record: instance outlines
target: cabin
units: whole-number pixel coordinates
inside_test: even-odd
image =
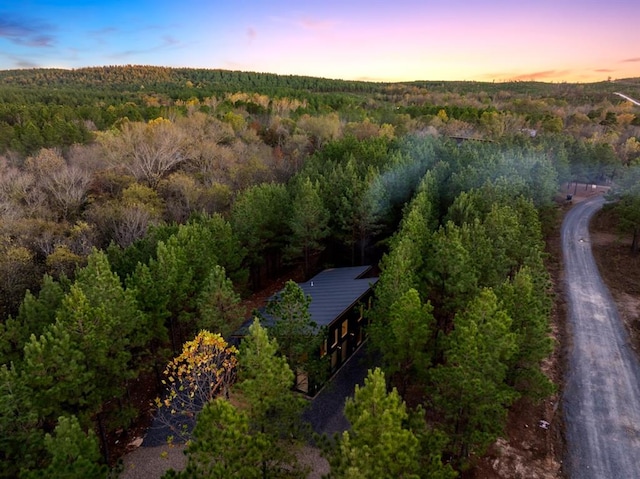
[[[326,269],[308,281],[298,284],[306,296],[311,298],[309,312],[312,320],[317,324],[319,333],[325,335],[322,347],[318,353],[321,357],[328,356],[330,375],[334,374],[351,356],[361,346],[365,339],[367,320],[365,313],[370,306],[374,285],[379,279],[371,274],[372,266],[358,266]],[[304,372],[298,372],[295,388],[304,394],[314,395],[322,385],[318,384],[310,384]],[[241,338],[245,333],[252,319],[245,323],[234,336]],[[268,328],[268,319],[265,323]]]

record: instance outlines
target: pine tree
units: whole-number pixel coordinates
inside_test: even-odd
[[[4,324],[5,330],[1,336],[1,347],[12,347],[11,356],[4,362],[8,364],[12,360],[20,359],[24,345],[29,339],[32,334],[37,336],[41,335],[46,327],[54,322],[56,313],[65,294],[65,290],[62,284],[56,281],[50,275],[45,275],[37,297],[27,290],[19,309],[18,315],[14,318],[9,317]]]
[[[192,327],[191,320],[191,313],[186,309],[190,296],[193,292],[193,273],[188,263],[185,252],[179,245],[159,242],[157,248],[157,259],[149,261],[149,277],[145,279],[145,290],[140,290],[140,285],[137,285],[139,302],[141,299],[144,311],[152,310],[153,322],[158,325],[161,317],[166,317],[166,324],[174,355],[178,354],[182,344],[187,337]],[[146,290],[152,290],[155,301],[150,301],[143,295]]]
[[[251,432],[249,415],[244,411],[239,410],[223,398],[216,398],[205,406],[198,416],[192,439],[189,442],[185,452],[187,456],[187,464],[185,469],[178,473],[172,471],[164,475],[163,478],[200,479],[204,478],[217,479],[239,478],[248,479],[259,479],[263,477],[263,464],[270,456],[270,440],[259,432]]]
[[[279,352],[286,358],[290,368],[296,375],[296,386],[298,386],[299,375],[305,374],[309,381],[319,384],[325,381],[328,371],[327,358],[320,358],[319,352],[323,337],[320,329],[312,319],[309,310],[311,297],[305,295],[301,287],[290,279],[281,291],[266,305],[266,311],[275,322],[268,330],[276,340],[279,347]]]
[[[541,362],[549,356],[553,349],[553,340],[550,335],[549,318],[551,307],[551,300],[545,288],[547,281],[540,281],[536,282],[530,269],[525,267],[520,270],[511,281],[505,282],[496,292],[500,299],[503,308],[512,319],[511,331],[515,334],[517,349],[510,362],[507,380],[518,391],[536,398],[543,398],[552,393],[554,386],[540,368]]]
[[[92,370],[86,357],[74,340],[70,331],[60,323],[54,323],[45,329],[41,336],[32,335],[29,342],[24,346],[24,360],[19,371],[20,379],[30,391],[31,397],[30,402],[39,419],[46,423],[51,424],[61,415],[81,412],[86,416],[95,411],[103,397],[97,393],[96,371]]]
[[[289,221],[291,232],[289,243],[285,254],[290,260],[303,257],[304,274],[306,278],[310,271],[310,259],[313,254],[321,252],[324,248],[322,241],[329,233],[328,227],[329,213],[324,205],[318,192],[319,188],[318,183],[313,183],[308,177],[298,182],[292,198],[292,208]]]
[[[465,247],[461,229],[449,221],[445,227],[441,227],[431,238],[428,249],[425,254],[425,263],[422,270],[426,286],[427,297],[433,306],[436,319],[436,329],[434,335],[436,340],[435,353],[435,361],[439,363],[442,350],[440,340],[443,336],[449,333],[453,327],[453,319],[457,311],[463,308],[466,304],[475,294],[477,290],[477,273],[474,269],[471,254]]]
[[[495,294],[489,289],[484,289],[455,318],[455,329],[446,337],[443,363],[430,371],[432,386],[431,393],[433,404],[443,416],[445,429],[451,441],[450,447],[453,454],[463,464],[471,452],[483,453],[484,449],[493,441],[502,430],[506,417],[507,408],[518,395],[505,382],[509,362],[516,350],[516,336],[510,331],[512,320],[499,306]]]
[[[45,434],[44,445],[49,458],[48,465],[44,468],[23,472],[20,477],[24,477],[28,479],[35,479],[45,477],[55,479],[67,479],[104,478],[108,477],[109,470],[107,466],[101,463],[101,456],[97,439],[93,431],[86,433],[82,430],[78,419],[74,416],[67,417],[63,416],[59,418],[53,434]]]
[[[390,311],[386,340],[382,345],[383,362],[387,365],[387,374],[390,376],[395,374],[401,387],[401,392],[403,395],[410,381],[423,377],[430,364],[433,351],[433,331],[435,322],[430,303],[422,304],[417,291],[411,288],[393,304]]]
[[[29,469],[36,466],[40,463],[42,454],[44,435],[42,431],[37,409],[33,406],[33,392],[15,370],[4,364],[0,366],[0,462],[3,466],[0,470],[0,478],[7,479],[18,477],[21,468]]]
[[[198,327],[210,331],[219,333],[225,336],[233,332],[239,327],[243,317],[243,312],[240,302],[240,297],[234,290],[231,280],[227,278],[225,270],[222,266],[215,265],[204,283],[202,288],[198,295],[197,304],[199,320],[198,321]]]
[[[262,266],[266,265],[268,274],[276,271],[279,266],[281,252],[290,233],[287,219],[290,215],[290,202],[289,193],[284,185],[272,183],[265,183],[247,189],[240,193],[233,204],[231,212],[231,224],[235,235],[241,242],[247,253],[246,259],[251,269],[254,288],[259,287],[260,282],[259,272]]]
[[[343,433],[339,440],[339,444],[330,458],[331,478],[392,479],[400,478],[415,479],[420,478],[419,443],[415,435],[403,426],[408,418],[406,407],[396,390],[387,391],[384,375],[377,367],[374,371],[369,371],[363,387],[357,386],[353,398],[348,398],[345,404],[345,414],[351,425],[351,429]]]
[[[125,390],[125,382],[136,376],[138,365],[133,360],[134,356],[133,352],[144,349],[149,340],[145,317],[138,308],[133,293],[124,289],[117,275],[111,271],[106,255],[99,251],[95,251],[89,258],[87,266],[78,272],[76,280],[70,291],[65,297],[57,314],[57,323],[66,329],[85,358],[87,368],[96,378],[94,405],[113,397],[121,397]]]
[[[285,357],[278,354],[278,345],[276,339],[269,339],[267,332],[256,319],[250,327],[248,336],[243,339],[238,357],[238,399],[242,409],[247,412],[253,433],[262,434],[270,441],[270,457],[263,461],[263,477],[278,477],[286,471],[291,471],[291,477],[296,477],[300,470],[293,452],[295,442],[300,434],[301,421],[300,417],[304,401],[294,394],[291,389],[293,385],[294,375],[288,365]]]

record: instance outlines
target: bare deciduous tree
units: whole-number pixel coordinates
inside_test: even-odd
[[[100,136],[99,140],[103,146],[104,153],[109,163],[116,168],[123,168],[135,178],[155,188],[160,180],[186,159],[185,152],[186,135],[182,130],[168,120],[160,118],[147,123],[129,122],[123,124],[121,130],[117,132],[110,132]]]
[[[150,215],[149,211],[142,207],[132,206],[121,210],[119,215],[114,225],[113,238],[118,245],[124,248],[132,244],[136,240],[144,237],[147,231],[150,221]]]
[[[77,166],[71,166],[65,165],[65,167],[55,171],[50,175],[49,180],[45,182],[46,187],[51,195],[53,201],[59,209],[62,218],[66,219],[79,211],[86,198],[86,194],[90,184],[91,180],[90,176],[83,170]]]
[[[50,149],[41,149],[38,154],[27,159],[25,165],[28,172],[34,175],[37,188],[44,190],[47,194],[50,209],[60,218],[65,220],[77,213],[84,202],[91,180],[90,174],[78,165],[69,165],[58,150]]]

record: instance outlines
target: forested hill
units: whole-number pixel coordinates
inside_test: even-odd
[[[390,124],[401,134],[408,119],[428,126],[438,114],[448,128],[450,136],[474,136],[481,121],[486,124],[498,113],[502,119],[515,118],[515,123],[533,130],[561,130],[563,126],[596,123],[611,124],[624,100],[612,93],[619,91],[634,98],[640,98],[640,78],[584,84],[570,83],[519,82],[419,81],[399,83],[382,83],[215,69],[196,69],[130,65],[83,68],[74,70],[51,69],[0,70],[0,155],[12,150],[24,157],[35,153],[41,148],[64,148],[93,141],[96,132],[108,130],[123,121],[150,121],[160,117],[175,118],[193,110],[212,115],[229,123],[240,111],[246,122],[265,134],[270,117],[288,118],[294,121],[306,115],[338,114],[341,122],[358,122],[367,119],[376,124]],[[630,121],[636,126],[640,121],[635,115]]]
[[[98,88],[117,91],[135,91],[147,89],[154,91],[167,93],[192,89],[194,93],[201,92],[212,94],[237,90],[263,93],[286,92],[293,90],[312,90],[316,92],[369,92],[381,91],[389,84],[358,81],[336,80],[304,76],[211,69],[172,68],[151,66],[114,66],[94,67],[71,70],[57,69],[33,69],[0,71],[0,80],[3,85],[54,88]]]
[[[129,65],[92,67],[71,70],[59,69],[28,69],[0,71],[0,92],[10,87],[26,88],[66,89],[123,92],[138,92],[146,90],[167,94],[177,99],[189,94],[200,98],[221,93],[237,91],[273,94],[290,95],[294,92],[380,94],[415,89],[461,93],[476,93],[481,91],[490,94],[501,92],[530,95],[534,97],[562,97],[581,101],[586,97],[600,97],[622,89],[628,94],[640,96],[640,78],[635,78],[593,83],[550,83],[530,81],[496,82],[450,81],[377,82],[363,81],[352,81],[295,75],[282,75],[259,72],[249,72],[214,69],[176,68],[152,66]]]

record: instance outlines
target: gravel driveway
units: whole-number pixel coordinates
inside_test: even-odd
[[[568,308],[569,341],[568,352],[568,366],[565,380],[564,401],[567,447],[567,470],[571,479],[640,478],[640,368],[638,360],[630,345],[628,334],[620,318],[614,302],[600,277],[591,252],[588,229],[590,219],[604,204],[602,196],[577,204],[566,216],[562,228],[562,240]]]

